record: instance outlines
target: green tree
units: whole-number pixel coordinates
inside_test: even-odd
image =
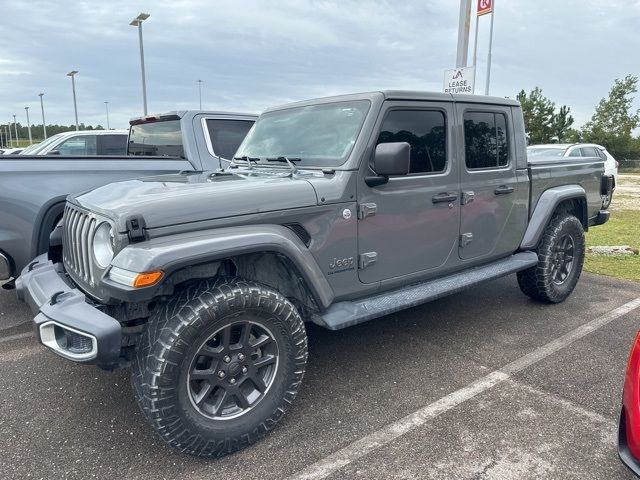
[[[616,79],[609,93],[608,98],[603,98],[598,105],[592,118],[582,129],[582,136],[585,141],[600,144],[606,147],[614,157],[624,158],[630,154],[633,147],[632,131],[640,125],[640,110],[632,111],[633,94],[637,92],[638,76],[627,75],[622,79]]]
[[[552,140],[554,133],[555,104],[549,99],[542,94],[542,90],[537,86],[527,95],[523,89],[518,94],[516,98],[521,103],[524,118],[525,128],[528,138],[530,144],[548,143]]]
[[[554,113],[552,124],[553,134],[556,138],[558,143],[563,143],[572,140],[575,135],[575,131],[571,127],[575,121],[570,114],[570,109],[567,105],[562,105],[557,113]]]

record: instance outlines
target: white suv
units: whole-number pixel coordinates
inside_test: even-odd
[[[127,146],[128,130],[90,130],[86,131],[72,131],[60,133],[50,137],[39,144],[33,145],[27,148],[20,153],[23,155],[48,155],[79,156],[114,155],[123,156],[127,154]]]
[[[618,178],[618,163],[610,153],[602,145],[583,143],[575,143],[573,144],[554,144],[532,145],[527,148],[527,153],[530,158],[543,157],[599,157],[604,161],[605,175],[613,176],[614,180],[613,189],[615,190]],[[613,192],[603,200],[603,208],[608,208],[611,202]]]

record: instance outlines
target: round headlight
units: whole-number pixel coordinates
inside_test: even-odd
[[[95,232],[92,249],[93,249],[93,254],[96,264],[101,268],[107,268],[113,258],[114,254],[113,239],[114,241],[113,231],[111,227],[108,223],[102,223]]]

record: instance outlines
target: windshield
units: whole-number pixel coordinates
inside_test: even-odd
[[[28,155],[39,147],[40,144],[38,143],[34,144],[33,144],[26,148],[21,152],[19,153],[22,155]]]
[[[170,120],[131,125],[128,147],[128,155],[143,156],[165,156],[180,157],[184,158],[184,153],[180,120]]]
[[[30,148],[24,150],[21,154],[34,155],[38,154],[44,149],[48,146],[57,141],[64,135],[61,134],[57,134],[48,138],[42,142],[38,144],[31,146],[35,148],[28,147]]]
[[[528,157],[532,158],[541,157],[563,157],[566,150],[565,148],[549,147],[551,148],[528,148],[527,151]]]
[[[370,105],[368,100],[330,103],[293,108],[266,113],[261,116],[238,149],[235,156],[255,158],[265,162],[269,158],[287,157],[296,161],[302,166],[339,166],[345,162],[355,143]]]

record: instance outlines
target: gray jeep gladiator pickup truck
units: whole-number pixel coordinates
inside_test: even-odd
[[[182,451],[201,456],[219,456],[249,445],[271,430],[290,406],[301,386],[308,354],[305,321],[336,330],[433,300],[486,280],[515,273],[524,294],[547,303],[563,302],[575,287],[584,264],[584,230],[607,221],[609,213],[601,210],[602,196],[612,184],[603,178],[603,161],[564,158],[527,162],[523,119],[519,103],[501,98],[401,91],[385,91],[312,100],[271,109],[262,114],[237,151],[233,163],[222,172],[190,172],[121,182],[69,197],[61,227],[51,235],[52,253],[38,257],[25,269],[16,284],[18,296],[32,307],[38,340],[63,358],[108,369],[131,365],[133,390],[144,416],[164,440]]]
[[[33,257],[47,251],[49,235],[62,216],[67,195],[90,189],[113,182],[149,175],[178,172],[184,170],[210,170],[226,166],[239,145],[258,116],[223,112],[181,111],[133,119],[130,123],[127,155],[110,155],[0,156],[0,281],[16,276]],[[101,141],[106,136],[92,138],[94,149],[96,138]],[[89,136],[78,137],[88,144]],[[11,287],[13,283],[6,283],[4,288]]]

